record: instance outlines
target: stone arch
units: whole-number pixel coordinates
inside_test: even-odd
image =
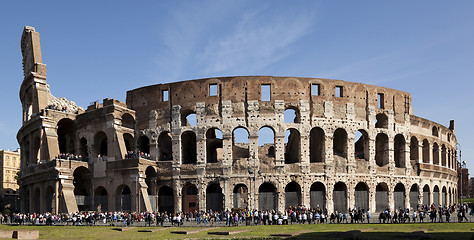
[[[198,190],[195,184],[188,183],[183,187],[182,192],[182,211],[185,212],[193,212],[199,209],[198,204]]]
[[[159,160],[162,161],[168,161],[173,159],[172,150],[172,138],[170,132],[166,131],[163,132],[159,134],[158,140]]]
[[[440,205],[440,200],[439,198],[440,196],[439,192],[440,194],[440,190],[438,186],[439,185],[435,185],[433,188],[433,205],[434,203],[436,207]]]
[[[318,127],[314,127],[310,132],[310,162],[324,162],[325,142],[325,134],[323,129]]]
[[[447,191],[446,186],[443,186],[442,190],[442,194],[441,203],[443,207],[446,206],[447,206]]]
[[[181,134],[181,139],[182,147],[181,145],[182,155],[182,164],[196,164],[197,162],[197,156],[196,139],[196,135],[194,132],[190,131],[186,131]]]
[[[147,192],[149,196],[153,196],[157,195],[156,188],[157,173],[156,172],[154,167],[150,166],[148,166],[145,171],[145,182],[148,187],[147,188]]]
[[[437,143],[435,141],[433,144],[432,154],[433,158],[433,163],[434,165],[438,165],[440,164],[439,159],[439,147]]]
[[[301,188],[299,184],[293,181],[289,183],[288,183],[285,188],[285,209],[287,209],[291,207],[297,207],[301,205]]]
[[[33,212],[36,213],[41,213],[41,192],[39,188],[36,188],[33,193]]]
[[[432,129],[432,136],[438,137],[439,133],[439,131],[437,127],[435,126],[433,126]]]
[[[284,115],[284,122],[287,123],[300,123],[301,121],[300,111],[299,111],[298,107],[293,106],[289,106],[285,108]]]
[[[133,129],[135,128],[135,124],[136,122],[134,118],[131,114],[127,113],[126,113],[122,115],[121,123],[122,127]]]
[[[369,207],[369,189],[368,185],[364,182],[360,182],[356,185],[355,190],[355,207],[360,210],[361,209],[365,209],[366,211]]]
[[[300,161],[301,137],[299,131],[293,128],[291,128],[286,131],[285,132],[285,163],[288,164],[301,162]]]
[[[376,163],[379,167],[387,165],[389,162],[389,155],[388,140],[388,136],[384,133],[378,133],[376,137],[376,153],[375,157]]]
[[[181,112],[181,122],[182,126],[197,126],[197,118],[196,113],[194,110],[188,109],[182,109]]]
[[[72,120],[68,118],[63,118],[58,122],[57,127],[57,132],[59,149],[60,153],[64,153],[75,154],[76,144],[76,134],[77,128],[76,123]]]
[[[447,162],[446,153],[447,155],[446,147],[443,143],[442,145],[441,150],[441,165],[445,167],[447,167]]]
[[[167,186],[161,186],[158,192],[158,211],[162,213],[166,212],[171,213],[175,212],[174,211],[174,197],[173,190],[171,187]]]
[[[333,194],[334,212],[346,212],[347,208],[348,210],[347,203],[347,187],[345,183],[343,182],[337,182],[334,186]]]
[[[233,208],[236,209],[247,209],[248,205],[249,194],[247,186],[244,184],[238,184],[234,187],[233,192]]]
[[[340,128],[339,128],[335,130],[333,138],[333,152],[334,156],[338,156],[343,158],[347,158],[347,133],[344,129]]]
[[[80,211],[86,211],[93,210],[91,205],[92,179],[92,174],[90,170],[82,166],[75,169],[73,173],[73,177],[74,193],[79,212]]]
[[[123,136],[124,142],[126,149],[127,152],[133,151],[135,150],[134,137],[129,133],[124,133]]]
[[[419,146],[418,139],[414,136],[412,136],[410,140],[410,160],[418,160],[419,158]]]
[[[102,156],[107,156],[108,154],[108,143],[107,136],[104,131],[100,131],[96,133],[94,139],[94,149],[96,153]]]
[[[315,182],[311,185],[310,192],[310,207],[314,209],[320,208],[321,209],[325,209],[326,203],[326,189],[323,183],[321,182]]]
[[[414,212],[415,210],[416,212],[418,203],[419,197],[419,187],[416,183],[412,185],[410,189],[409,198],[410,207],[411,207]]]
[[[365,130],[361,129],[359,129],[355,134],[355,143],[354,147],[355,151],[355,155],[354,153],[356,159],[362,159],[368,161],[369,159],[369,139],[368,134]]]
[[[131,191],[130,189],[127,185],[123,184],[119,186],[118,185],[116,192],[116,210],[121,211],[130,211],[131,209]]]
[[[406,157],[405,156],[406,151],[405,146],[406,144],[404,136],[401,134],[397,134],[394,139],[394,153],[395,167],[401,168],[405,168],[406,164],[405,161]]]
[[[259,190],[259,194],[258,196],[259,200],[258,209],[261,210],[272,210],[277,209],[277,197],[276,188],[273,184],[269,182],[265,182],[260,185]]]
[[[275,132],[273,128],[269,126],[264,126],[259,129],[258,134],[258,151],[259,159],[271,158],[275,158]]]
[[[45,197],[45,212],[47,212],[52,213],[55,208],[55,201],[54,203],[55,192],[52,186],[48,185],[45,192],[46,192]]]
[[[427,139],[424,139],[423,142],[422,149],[422,153],[423,163],[430,163],[430,158],[429,149],[430,151],[429,143]]]
[[[95,190],[94,195],[94,210],[96,210],[99,212],[107,212],[108,210],[108,193],[106,189],[102,186],[98,186]]]
[[[206,189],[206,209],[207,211],[211,210],[219,212],[223,210],[224,195],[222,192],[222,188],[221,188],[219,183],[215,182],[209,184]]]
[[[380,113],[376,115],[376,119],[375,128],[383,128],[387,129],[388,127],[388,119],[387,115],[383,113]]]
[[[249,158],[249,133],[248,131],[245,127],[239,126],[233,130],[232,135],[233,144],[232,149],[233,159],[248,158]]]
[[[388,199],[388,187],[386,183],[382,182],[376,186],[376,211],[379,212],[383,211],[389,208]]]
[[[141,153],[149,154],[150,152],[150,142],[148,137],[144,135],[141,135],[137,140],[137,150]]]
[[[87,139],[83,137],[80,140],[80,146],[79,150],[80,154],[83,158],[83,159],[87,159],[89,154],[88,151],[88,146]]]
[[[397,183],[394,189],[394,205],[395,209],[405,209],[405,187],[403,183]]]
[[[206,133],[206,149],[207,163],[213,163],[222,162],[224,157],[223,154],[223,140],[222,131],[221,131],[217,128],[210,128]]]
[[[423,205],[428,206],[431,204],[430,193],[430,188],[428,184],[426,184],[423,188]]]

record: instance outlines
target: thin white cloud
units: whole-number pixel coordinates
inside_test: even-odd
[[[273,15],[266,13],[266,8],[261,8],[256,10],[243,14],[229,35],[223,37],[209,42],[200,61],[203,66],[205,74],[232,73],[237,74],[262,70],[267,66],[282,59],[291,54],[289,46],[295,43],[313,30],[316,19],[315,14],[304,10],[297,15],[283,17],[277,14]]]

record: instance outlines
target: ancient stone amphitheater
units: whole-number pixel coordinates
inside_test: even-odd
[[[456,144],[453,120],[448,128],[426,119],[413,115],[410,93],[381,87],[344,81],[314,78],[260,76],[220,77],[147,86],[127,92],[126,103],[111,99],[104,99],[102,103],[95,102],[84,110],[63,98],[55,98],[50,92],[46,80],[46,68],[41,59],[39,36],[33,27],[25,27],[21,42],[25,77],[21,86],[20,95],[23,108],[23,124],[17,135],[22,151],[22,162],[20,175],[22,211],[37,212],[72,212],[80,210],[185,211],[241,208],[282,210],[287,207],[301,205],[342,211],[354,207],[379,211],[389,208],[415,208],[420,204],[449,204],[457,201]]]

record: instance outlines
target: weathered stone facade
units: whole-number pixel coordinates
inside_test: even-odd
[[[454,121],[447,127],[413,115],[410,93],[376,86],[330,79],[260,76],[211,78],[148,86],[128,91],[126,103],[111,99],[104,99],[103,104],[95,103],[84,110],[65,100],[71,107],[51,107],[52,99],[46,80],[46,67],[42,64],[38,33],[33,28],[25,27],[22,39],[25,77],[20,92],[24,112],[23,125],[18,134],[18,140],[22,149],[22,166],[20,180],[24,211],[43,211],[66,212],[81,210],[133,210],[187,211],[213,209],[218,210],[236,208],[281,209],[296,205],[327,208],[330,212],[355,207],[378,211],[386,208],[413,207],[422,203],[448,204],[456,202],[457,177],[456,173]],[[80,154],[83,160],[55,159],[59,154]],[[146,154],[142,156],[131,156],[127,153],[136,149]]]

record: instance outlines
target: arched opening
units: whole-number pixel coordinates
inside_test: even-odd
[[[388,127],[388,118],[385,114],[381,113],[380,113],[376,115],[376,120],[375,127],[378,128],[383,128],[387,129]]]
[[[197,162],[196,140],[196,135],[194,132],[190,131],[185,131],[187,132],[182,133],[181,137],[182,149],[182,164],[196,164]]]
[[[395,209],[405,209],[405,188],[403,184],[402,183],[398,183],[395,187],[394,192],[394,197]]]
[[[54,208],[55,203],[54,200],[55,193],[53,188],[50,186],[49,185],[46,189],[45,203],[46,205],[45,212],[47,212],[52,213]]]
[[[41,213],[41,208],[40,204],[41,202],[41,198],[40,189],[38,188],[37,187],[34,191],[33,205],[33,209],[34,213]]]
[[[206,192],[206,210],[208,211],[210,210],[219,212],[223,210],[223,206],[224,196],[222,192],[222,189],[218,183],[212,183],[207,187]]]
[[[248,158],[249,158],[249,134],[246,128],[242,127],[238,127],[233,130],[233,147],[232,149],[233,159]]]
[[[287,107],[284,112],[284,122],[287,123],[300,123],[300,113],[298,108],[297,107],[289,106],[291,107]]]
[[[394,154],[395,166],[399,168],[405,168],[406,165],[405,160],[405,146],[406,144],[404,136],[400,134],[398,134],[395,136],[394,143]]]
[[[379,212],[383,211],[389,208],[388,201],[388,187],[386,183],[379,183],[376,187],[376,211]]]
[[[439,163],[439,147],[437,143],[435,142],[433,145],[432,153],[433,157],[433,164],[435,165],[439,165],[440,161]]]
[[[452,150],[448,149],[447,153],[448,161],[447,159],[448,168],[450,168],[450,170],[452,166],[451,165],[451,151]]]
[[[431,204],[430,193],[430,187],[427,185],[426,184],[423,188],[423,205],[428,206]]]
[[[84,137],[80,139],[80,155],[81,155],[83,159],[87,159],[89,154],[88,153],[88,146],[87,141]]]
[[[417,184],[413,184],[411,188],[410,187],[409,200],[410,206],[415,212],[417,209],[417,208],[419,197],[419,188]]]
[[[272,210],[277,209],[277,200],[276,189],[274,185],[271,183],[267,182],[260,185],[259,190],[259,201],[258,207],[259,205],[259,210]]]
[[[135,120],[131,114],[127,113],[126,113],[122,115],[122,127],[133,129],[135,128]]]
[[[233,208],[236,209],[247,209],[248,205],[248,189],[246,185],[242,184],[239,184],[235,186],[233,190]]]
[[[116,210],[121,211],[130,211],[131,209],[131,192],[130,188],[126,185],[121,185],[117,188],[116,195]]]
[[[440,196],[439,192],[440,192],[439,188],[436,184],[433,189],[433,204],[434,202],[435,206],[439,206],[440,202]]]
[[[441,203],[443,207],[447,206],[447,190],[445,186],[443,186],[442,191],[442,199]]]
[[[131,134],[127,133],[123,134],[124,143],[126,148],[127,153],[128,152],[131,152],[135,150],[134,138]]]
[[[100,186],[96,188],[94,196],[94,210],[96,210],[99,212],[107,212],[108,210],[108,195],[107,191],[104,187]]]
[[[367,210],[369,207],[369,189],[366,183],[362,182],[360,182],[356,185],[355,190],[355,207],[360,210],[361,209]]]
[[[195,184],[188,184],[183,187],[182,198],[182,211],[185,212],[193,212],[197,210],[198,210],[198,190]]]
[[[339,182],[334,185],[333,198],[334,208],[334,212],[345,212],[347,209],[347,188],[346,184],[342,182]]]
[[[369,140],[367,132],[364,130],[358,130],[355,134],[355,143],[354,147],[355,151],[355,155],[354,153],[356,159],[362,159],[368,161],[369,159]]]
[[[95,149],[94,149],[96,153],[102,156],[107,156],[108,154],[108,143],[106,134],[102,131],[99,131],[99,132],[95,134],[94,141]]]
[[[443,144],[441,148],[441,165],[445,167],[447,166],[446,155],[446,148],[444,144]]]
[[[448,190],[448,204],[451,205],[452,203],[452,194],[451,187],[449,187]]]
[[[301,148],[300,140],[301,142],[300,133],[295,129],[290,129],[286,130],[284,135],[285,153],[285,164],[289,164],[296,163],[300,162],[300,146]]]
[[[326,207],[326,190],[324,184],[320,182],[316,182],[311,185],[310,192],[310,207],[314,209],[325,209]]]
[[[410,141],[410,160],[418,160],[419,158],[419,144],[417,138],[413,136]]]
[[[157,178],[157,174],[155,170],[152,166],[150,166],[146,168],[145,174],[146,178],[145,177],[145,182],[147,186],[147,191],[152,209],[154,211],[156,211],[158,198],[157,197],[157,182],[156,184]]]
[[[148,154],[150,153],[150,149],[149,138],[146,136],[143,135],[139,137],[137,141],[137,149],[140,153],[141,156],[141,153]]]
[[[285,209],[287,209],[291,207],[297,207],[301,205],[301,188],[299,184],[295,182],[290,182],[285,188]]]
[[[429,144],[428,140],[424,139],[423,142],[422,153],[423,163],[428,163],[430,162],[429,149]]]
[[[376,137],[376,153],[375,157],[376,163],[379,167],[387,165],[389,162],[389,155],[388,142],[388,138],[386,134],[382,133],[378,133]]]
[[[73,179],[74,189],[74,193],[76,201],[79,211],[86,211],[95,210],[91,208],[91,202],[92,180],[92,175],[88,168],[83,167],[79,167],[75,169],[73,174],[74,180]]]
[[[264,161],[267,158],[275,158],[275,138],[274,140],[275,135],[274,131],[271,127],[263,126],[258,132],[258,151],[259,159]]]
[[[324,158],[325,140],[325,135],[324,130],[318,127],[314,127],[310,132],[310,162],[324,162]]]
[[[335,130],[333,138],[333,153],[335,157],[338,156],[343,158],[347,158],[347,134],[345,130],[341,128],[339,128]]]
[[[206,147],[207,163],[213,163],[222,162],[223,158],[223,140],[222,131],[216,128],[210,128],[206,133]]]
[[[432,129],[432,136],[434,136],[438,137],[438,128],[435,126],[433,126]]]
[[[159,189],[158,196],[158,210],[162,213],[166,212],[171,213],[175,212],[174,211],[174,197],[172,188],[167,186],[163,186]]]
[[[77,129],[76,125],[73,120],[66,118],[59,120],[57,126],[58,144],[60,153],[64,153],[75,154],[76,144],[76,129]]]
[[[158,138],[159,159],[161,161],[168,161],[173,159],[172,154],[172,138],[170,133],[166,131],[160,134]]]
[[[192,110],[182,110],[181,116],[181,120],[182,126],[197,126],[197,120],[196,113]]]

